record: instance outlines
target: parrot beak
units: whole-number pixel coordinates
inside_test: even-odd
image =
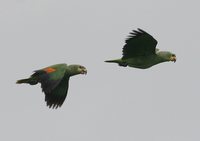
[[[85,74],[86,76],[87,72],[87,69],[85,67],[83,70],[82,68],[81,74]]]
[[[85,74],[86,76],[87,72],[87,69],[83,66],[80,65],[78,68],[78,74]]]
[[[175,64],[176,60],[176,56],[171,56],[170,59],[171,62],[172,60]]]

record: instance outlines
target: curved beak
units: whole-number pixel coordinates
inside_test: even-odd
[[[87,72],[87,69],[85,67],[83,70],[82,68],[81,74],[85,74],[86,76]]]
[[[176,60],[176,56],[171,56],[170,59],[171,62],[172,60],[175,64]]]

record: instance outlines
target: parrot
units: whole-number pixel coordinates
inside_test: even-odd
[[[139,28],[137,29],[139,30],[131,30],[133,31],[129,33],[131,34],[126,38],[125,43],[122,50],[122,58],[118,59],[111,60],[107,60],[104,62],[112,63],[116,63],[120,66],[125,67],[129,66],[130,67],[141,69],[146,69],[151,67],[160,63],[167,62],[171,61],[176,62],[176,56],[175,54],[168,51],[159,51],[159,49],[156,49],[157,41],[156,39],[155,39],[149,34],[145,31]]]
[[[29,78],[25,79],[17,80],[17,82],[15,83],[19,84],[26,83],[31,85],[35,85],[39,83],[41,84],[42,91],[43,91],[45,95],[45,99],[46,103],[49,108],[57,109],[57,108],[62,106],[63,102],[64,102],[67,95],[69,85],[69,81],[70,77],[75,75],[82,74],[87,74],[87,70],[84,66],[75,64],[69,65],[68,65],[64,63],[62,64],[57,64],[49,66],[39,70],[34,71],[34,72]]]

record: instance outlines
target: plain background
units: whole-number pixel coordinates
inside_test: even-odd
[[[199,74],[200,70],[199,65],[199,51],[200,19],[199,15],[200,11],[198,0],[121,0],[86,0],[82,1],[74,0],[0,0],[0,61],[1,65],[0,72],[1,95],[0,100],[0,140],[5,141],[81,141],[200,141],[200,111]],[[17,79],[25,78],[32,74],[32,71],[38,69],[57,63],[78,64],[84,65],[88,70],[88,75],[79,75],[70,79],[70,86],[67,98],[62,107],[56,110],[49,109],[44,101],[44,94],[41,92],[40,85],[33,86],[27,85],[15,85]],[[177,55],[177,63],[170,62],[157,65],[149,69],[144,70],[120,67],[115,64],[106,64],[103,60],[120,58],[125,39],[132,29],[142,28],[158,40],[158,49],[171,51]]]

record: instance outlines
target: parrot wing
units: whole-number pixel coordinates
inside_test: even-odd
[[[151,35],[141,29],[138,29],[138,31],[134,30],[130,33],[129,37],[125,40],[126,43],[123,48],[123,55],[122,59],[132,58],[133,57],[144,56],[151,55],[155,55],[157,42]]]
[[[57,108],[57,107],[62,105],[65,99],[67,94],[69,77],[71,77],[66,74],[66,70],[67,66],[66,64],[57,64],[43,69],[34,71],[35,73],[31,76],[37,79],[39,83],[40,81],[42,90],[45,94],[45,100],[47,103],[47,107],[48,105],[51,109],[52,106]]]

